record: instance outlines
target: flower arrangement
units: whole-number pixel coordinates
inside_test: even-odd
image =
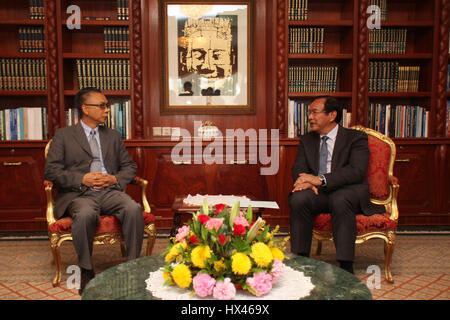
[[[220,204],[210,209],[205,200],[201,208],[187,224],[178,229],[176,236],[172,238],[163,254],[166,263],[163,269],[165,281],[164,285],[176,285],[181,288],[192,289],[194,294],[200,297],[206,297],[211,295],[216,299],[233,299],[236,293],[236,288],[242,288],[259,297],[268,293],[272,289],[272,285],[282,276],[285,244],[289,237],[278,240],[274,237],[278,230],[278,226],[272,231],[260,217],[254,222],[251,206],[245,211],[241,211],[239,202],[230,207]]]

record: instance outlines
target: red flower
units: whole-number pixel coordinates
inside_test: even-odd
[[[208,216],[204,214],[200,215],[199,214],[198,218],[200,222],[202,225],[208,221],[210,219],[209,216]]]
[[[239,224],[237,224],[234,226],[233,233],[234,235],[239,236],[245,233],[245,227]]]
[[[222,212],[223,211],[224,211],[226,205],[224,204],[219,204],[215,205],[215,210],[214,214],[216,215]]]
[[[187,239],[194,245],[198,243],[199,242],[197,237],[194,235],[193,235]]]
[[[226,239],[225,235],[221,234],[218,235],[218,236],[220,244],[223,245],[224,245],[225,241],[226,243]]]

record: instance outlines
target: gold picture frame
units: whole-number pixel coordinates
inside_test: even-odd
[[[250,114],[255,112],[251,102],[251,88],[252,68],[250,56],[251,52],[251,1],[210,1],[200,2],[163,0],[163,5],[164,37],[163,35],[164,66],[162,74],[163,80],[163,102],[161,108],[161,114]]]

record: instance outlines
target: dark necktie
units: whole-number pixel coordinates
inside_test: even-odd
[[[90,171],[93,172],[100,172],[102,171],[102,167],[100,157],[100,152],[98,143],[96,138],[96,134],[95,130],[91,130],[89,137],[89,143],[93,159],[90,166]]]
[[[328,151],[327,144],[326,142],[328,138],[327,136],[324,136],[321,138],[322,142],[320,149],[319,158],[319,170],[318,174],[323,174],[327,173],[327,163]]]

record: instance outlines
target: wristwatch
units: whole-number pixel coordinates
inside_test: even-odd
[[[321,181],[321,183],[322,181],[321,186],[326,186],[326,179],[324,175],[323,174],[319,174],[321,175],[318,175],[318,177]]]

